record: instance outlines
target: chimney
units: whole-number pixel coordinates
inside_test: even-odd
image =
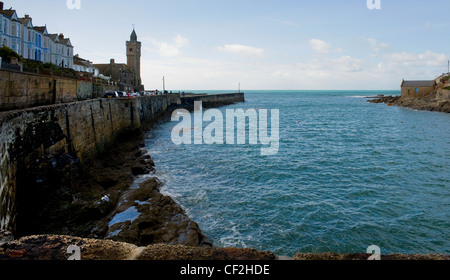
[[[115,64],[115,59],[110,59],[110,64]]]
[[[2,2],[0,2],[0,10],[3,10],[4,6],[4,3]]]
[[[60,33],[59,35],[59,39],[64,39],[64,37],[63,33]]]
[[[28,19],[31,17],[27,14],[25,14],[25,18]]]

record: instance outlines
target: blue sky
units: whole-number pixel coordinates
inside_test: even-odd
[[[47,25],[49,33],[63,33],[70,38],[75,48],[75,53],[96,63],[108,63],[111,57],[118,62],[126,62],[125,45],[135,24],[138,39],[143,44],[142,63],[142,79],[147,89],[162,88],[162,75],[166,80],[167,88],[175,90],[210,90],[214,89],[235,90],[241,82],[241,89],[324,90],[398,90],[403,79],[431,79],[447,71],[447,62],[450,57],[450,21],[448,17],[449,0],[381,0],[381,10],[368,10],[367,0],[317,0],[313,1],[289,0],[175,0],[154,1],[81,0],[81,9],[68,9],[66,0],[15,0],[5,1],[5,8],[13,7],[21,18],[26,13],[32,17],[34,25]]]

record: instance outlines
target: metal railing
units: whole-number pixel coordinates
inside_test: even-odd
[[[21,71],[21,66],[16,64],[13,64],[5,62],[1,62],[1,69],[16,71]]]
[[[108,85],[112,85],[116,86],[119,85],[119,81],[112,80],[108,81],[108,80],[97,77],[95,77],[91,74],[82,72],[64,72],[64,68],[62,68],[58,71],[54,71],[51,69],[45,69],[47,68],[42,69],[39,67],[29,67],[21,65],[8,63],[0,60],[1,62],[1,66],[0,70],[6,70],[25,73],[60,77],[80,80],[82,81],[86,81],[98,84]]]

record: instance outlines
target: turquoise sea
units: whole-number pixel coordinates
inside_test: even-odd
[[[278,154],[271,156],[260,156],[261,145],[174,145],[171,140],[171,132],[177,122],[167,122],[156,125],[147,136],[146,148],[155,161],[157,171],[156,175],[164,184],[161,191],[175,199],[217,247],[244,247],[271,251],[279,255],[293,255],[298,252],[365,252],[370,245],[378,245],[383,253],[450,253],[450,114],[421,111],[368,103],[364,97],[380,94],[397,95],[396,91],[245,91],[246,102],[227,106],[219,109],[278,109],[280,113],[280,146]]]

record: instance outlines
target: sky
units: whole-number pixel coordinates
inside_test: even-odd
[[[241,90],[399,90],[402,80],[421,79],[432,79],[448,71],[448,61],[450,57],[450,22],[448,15],[449,0],[372,0],[372,8],[379,2],[381,9],[370,9],[367,0],[197,0],[130,0],[126,1],[110,0],[78,0],[80,9],[64,0],[16,0],[4,2],[5,10],[12,6],[20,18],[29,13],[35,26],[46,25],[49,33],[62,33],[71,39],[76,54],[95,63],[108,63],[112,57],[119,63],[126,63],[125,41],[129,40],[134,25],[138,38],[142,43],[141,76],[146,89],[162,89],[163,75],[167,90],[237,90],[240,84]]]

